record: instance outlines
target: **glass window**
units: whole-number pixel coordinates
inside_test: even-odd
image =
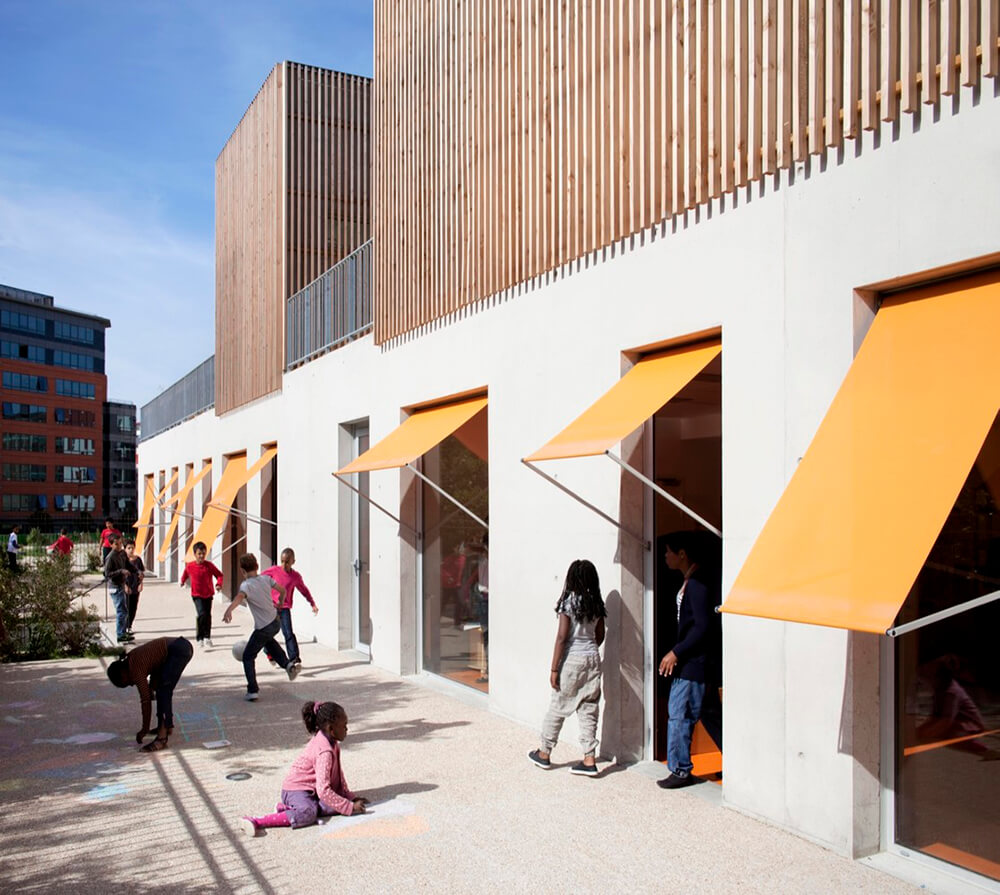
[[[53,364],[61,366],[90,371],[95,371],[97,365],[96,360],[93,356],[59,350],[53,351]]]
[[[94,412],[76,409],[60,408],[54,408],[54,418],[56,423],[73,426],[93,428],[96,423],[96,416]]]
[[[17,372],[8,371],[4,371],[2,377],[2,383],[4,388],[43,392],[48,390],[46,377],[26,374]]]
[[[46,437],[41,435],[33,435],[21,433],[14,433],[4,432],[2,442],[4,450],[17,451],[46,452]]]
[[[88,483],[96,481],[96,470],[92,467],[55,466],[55,481],[60,482]]]
[[[123,415],[117,415],[117,427],[119,432],[131,432],[134,428],[134,421],[131,416]]]
[[[46,409],[44,406],[24,404],[16,402],[3,402],[3,418],[32,422],[46,422]]]
[[[6,481],[31,481],[36,482],[45,481],[46,477],[46,467],[42,465],[30,464],[2,463],[2,478]]]
[[[32,513],[41,506],[41,498],[37,495],[3,493],[0,505],[4,511],[9,512]]]
[[[0,312],[0,326],[7,329],[12,329],[42,335],[46,333],[46,319],[34,315],[21,313],[5,309]]]
[[[423,669],[488,692],[488,539],[482,526],[431,487],[422,483],[423,579],[422,619],[423,627]],[[483,409],[459,430],[422,456],[423,473],[484,521],[488,521],[488,463],[485,452],[488,409]]]
[[[91,328],[70,324],[60,321],[56,321],[54,325],[54,337],[61,340],[71,341],[83,344],[93,344],[95,340],[95,330]]]
[[[15,359],[26,360],[34,362],[45,363],[46,359],[45,354],[45,349],[41,346],[25,344],[3,340],[0,343],[0,357]]]
[[[91,383],[86,383],[74,380],[60,379],[56,378],[56,394],[77,398],[91,399],[95,399],[95,386]]]
[[[1000,814],[1000,773],[1000,664],[996,660],[996,637],[1000,627],[1000,602],[994,602],[899,636],[894,645],[896,662],[896,840],[902,845],[1000,880]],[[897,623],[914,620],[1000,589],[1000,424],[996,421],[932,550],[902,608]]]

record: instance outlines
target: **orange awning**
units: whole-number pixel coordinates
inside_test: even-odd
[[[153,511],[163,497],[178,478],[179,472],[175,471],[171,477],[157,494],[154,490],[151,476],[146,478],[146,487],[143,506],[138,518],[134,526],[138,531],[136,538],[135,550],[137,554],[141,554],[146,542],[151,535]]]
[[[412,462],[452,434],[488,405],[486,396],[456,402],[416,411],[388,435],[348,465],[337,471],[337,476],[382,469],[400,468]]]
[[[721,352],[721,342],[714,340],[641,359],[601,397],[568,426],[541,448],[525,458],[526,462],[603,454],[637,428],[682,389]]]
[[[176,504],[180,508],[193,488],[201,481],[212,468],[211,461],[207,461],[196,475],[188,478],[183,487],[174,495],[163,503],[164,507]],[[161,562],[165,561],[171,543],[181,517],[179,512],[175,512],[169,524],[157,558]]]
[[[816,435],[759,536],[722,607],[726,612],[885,634],[892,625],[947,518],[989,432],[1000,406],[1000,354],[995,343],[1000,320],[1000,279],[994,273],[957,285],[944,283],[885,301]]]
[[[271,448],[264,451],[259,459],[248,469],[245,454],[230,458],[227,462],[220,481],[197,529],[192,538],[192,545],[199,541],[204,542],[210,553],[215,541],[221,533],[233,503],[240,489],[277,455],[277,448]],[[189,548],[184,559],[188,561],[193,559],[193,551]]]

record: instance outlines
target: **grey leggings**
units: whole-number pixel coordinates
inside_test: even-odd
[[[599,656],[577,656],[570,654],[564,658],[559,677],[560,690],[552,692],[550,704],[542,724],[541,739],[543,752],[551,752],[557,742],[564,720],[575,711],[578,717],[580,742],[585,756],[593,756],[597,748],[596,736],[601,692],[601,666]]]

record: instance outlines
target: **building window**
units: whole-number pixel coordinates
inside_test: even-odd
[[[60,379],[56,378],[56,393],[60,395],[76,398],[91,399],[95,399],[95,388],[94,384],[81,382],[74,380]]]
[[[41,363],[46,363],[45,349],[40,346],[20,343],[4,340],[0,342],[0,357],[23,360]]]
[[[120,443],[115,445],[114,451],[116,452],[118,461],[134,463],[136,455],[134,445]]]
[[[0,312],[0,326],[6,329],[13,329],[40,335],[44,335],[46,330],[46,322],[44,318],[5,309]]]
[[[63,454],[93,455],[95,451],[93,439],[89,439],[74,437],[57,437],[55,440],[55,452]]]
[[[126,470],[116,469],[112,471],[112,479],[111,484],[115,487],[134,487],[136,484],[136,474],[135,470]]]
[[[134,429],[134,421],[133,417],[126,415],[117,415],[116,418],[117,429],[121,432],[132,432]]]
[[[47,377],[26,374],[8,371],[4,371],[2,377],[2,383],[4,388],[29,391],[46,392],[48,391]]]
[[[94,496],[64,494],[55,496],[54,501],[56,509],[66,512],[93,512],[96,505],[96,501]]]
[[[58,424],[92,428],[96,425],[96,417],[95,412],[76,409],[60,408],[54,408],[54,420]]]
[[[55,466],[55,481],[59,482],[82,483],[93,483],[96,479],[96,470],[92,467]]]
[[[75,342],[83,344],[94,344],[95,340],[95,330],[91,328],[80,326],[59,321],[56,321],[54,327],[54,336],[56,339]]]
[[[45,407],[37,405],[23,404],[16,402],[3,402],[3,418],[32,422],[39,422],[44,423],[47,419],[47,411]]]
[[[32,435],[20,433],[12,433],[4,432],[2,442],[4,450],[15,451],[46,452],[46,437],[41,435]]]
[[[18,494],[3,493],[0,505],[5,512],[31,513],[38,509],[43,507],[43,497],[38,495]]]
[[[60,366],[89,371],[94,372],[97,367],[97,360],[94,356],[59,350],[53,351],[53,364]]]
[[[22,481],[41,482],[46,480],[46,469],[45,465],[31,464],[5,463],[2,466],[2,477],[4,481]]]

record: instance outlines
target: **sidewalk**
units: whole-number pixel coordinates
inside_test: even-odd
[[[570,775],[565,768],[577,758],[576,743],[560,744],[553,756],[558,768],[543,773],[524,758],[537,745],[535,732],[462,701],[374,669],[362,657],[304,643],[304,671],[293,684],[259,658],[261,699],[247,704],[241,666],[231,655],[232,644],[250,633],[250,614],[240,609],[233,625],[221,624],[223,600],[216,600],[212,649],[197,652],[175,692],[176,729],[168,750],[154,755],[139,753],[133,739],[141,720],[136,689],[116,690],[105,678],[106,659],[44,662],[0,666],[0,878],[6,893],[83,886],[87,895],[129,891],[298,893],[304,890],[476,892],[843,892],[902,893],[916,890],[890,877],[715,804],[708,785],[664,793],[643,773],[609,766],[597,781]],[[351,731],[344,744],[344,770],[350,786],[376,803],[370,819],[333,818],[328,824],[295,831],[279,828],[253,840],[241,834],[236,821],[242,814],[271,811],[287,767],[308,738],[298,712],[306,699],[333,699],[346,707]],[[187,592],[172,584],[150,581],[143,595],[136,624],[138,640],[181,633],[193,640],[193,611]],[[225,738],[233,745],[210,751],[202,743]],[[103,592],[94,591],[95,604],[103,611]],[[226,779],[235,771],[251,775],[245,780]]]

